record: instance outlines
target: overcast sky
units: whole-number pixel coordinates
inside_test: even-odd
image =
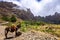
[[[40,15],[41,16],[53,15],[55,12],[60,12],[60,0],[2,0],[5,1],[12,2],[22,7],[26,8],[30,8],[33,14],[36,16]]]

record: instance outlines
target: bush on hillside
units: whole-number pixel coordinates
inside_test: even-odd
[[[17,20],[15,16],[13,14],[12,17],[10,19],[11,22],[16,22]]]

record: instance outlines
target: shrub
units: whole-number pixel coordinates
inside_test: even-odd
[[[16,22],[17,20],[15,16],[13,14],[12,17],[10,19],[11,22]]]

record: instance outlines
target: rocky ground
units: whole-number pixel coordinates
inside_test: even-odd
[[[33,31],[25,32],[26,33],[22,32],[22,34],[17,36],[16,38],[14,33],[10,33],[9,31],[8,36],[8,38],[6,39],[4,35],[4,30],[6,26],[0,26],[0,40],[53,40],[57,40],[58,38],[54,36],[47,33],[37,31],[31,30]],[[19,34],[19,33],[18,32],[18,34]]]

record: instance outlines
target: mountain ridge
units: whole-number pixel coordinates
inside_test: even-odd
[[[34,16],[30,10],[31,9],[27,9],[27,11],[23,10],[25,9],[20,10],[22,9],[13,8],[15,7],[19,7],[17,5],[12,3],[13,2],[5,2],[1,1],[0,4],[0,15],[5,16],[9,16],[10,18],[11,15],[15,15],[16,17],[21,19],[24,20],[31,20],[35,17]]]

